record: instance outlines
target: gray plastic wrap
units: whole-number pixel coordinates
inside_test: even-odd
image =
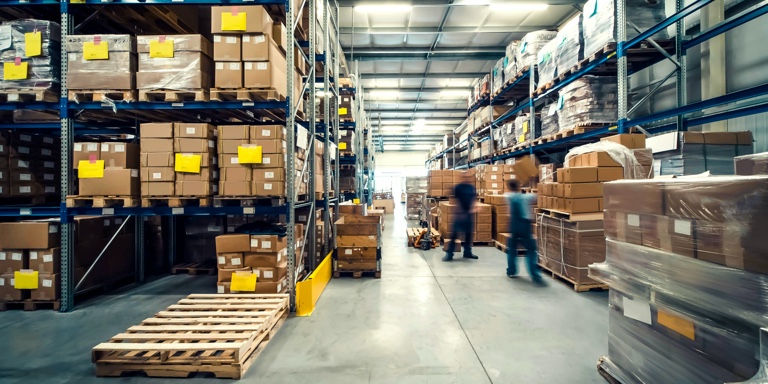
[[[539,82],[538,81],[539,86],[552,82],[555,77],[557,77],[557,64],[556,55],[559,42],[556,38],[546,43],[539,51],[537,55],[537,70]]]
[[[567,154],[564,163],[567,168],[570,159],[576,156],[588,153],[597,152],[606,152],[613,160],[621,165],[624,171],[624,179],[647,179],[647,175],[641,164],[641,159],[636,158],[638,153],[642,154],[643,152],[637,152],[623,145],[610,141],[599,141],[599,142],[582,145],[572,149]]]
[[[66,42],[68,54],[68,85],[70,89],[79,90],[133,89],[135,84],[134,77],[137,67],[135,40],[131,35],[69,35]],[[97,38],[103,44],[108,44],[108,59],[92,60],[85,60],[83,52],[84,43],[92,42]]]
[[[0,89],[18,89],[43,88],[58,90],[60,84],[61,74],[60,70],[61,66],[60,59],[61,46],[60,39],[60,27],[57,23],[48,21],[31,19],[21,19],[0,23],[0,61],[5,62],[13,62],[16,57],[20,57],[22,62],[28,62],[28,74],[27,79],[19,80],[4,80],[4,70],[0,64]],[[25,41],[25,33],[30,33],[38,30],[41,34],[41,55],[32,57],[25,57],[26,46]]]
[[[420,176],[416,177],[406,177],[406,193],[419,193],[424,194],[428,192],[428,178],[425,176]]]
[[[505,78],[504,77],[504,65],[506,61],[506,56],[497,61],[493,68],[491,77],[493,82],[491,90],[492,94],[496,94],[500,90],[504,83]]]
[[[610,124],[616,122],[618,114],[617,83],[616,77],[602,77],[586,75],[567,85],[560,90],[558,102],[558,122],[560,131],[571,129],[575,127],[596,124]]]
[[[539,30],[527,34],[521,39],[516,48],[515,55],[515,59],[518,72],[519,71],[536,63],[538,58],[538,53],[544,45],[556,37],[557,31]]]
[[[768,152],[763,152],[755,154],[734,157],[735,174],[739,175],[768,175]]]
[[[515,60],[514,51],[512,55],[508,55],[504,57],[504,67],[503,71],[504,77],[504,81],[505,83],[512,79],[516,77],[519,69]]]
[[[174,90],[206,88],[210,86],[208,75],[213,67],[211,58],[200,52],[175,52],[173,58],[151,58],[148,53],[139,53],[139,73],[137,73],[137,85],[139,89],[170,89]]]
[[[582,14],[581,13],[563,26],[554,40],[557,41],[556,60],[557,73],[559,75],[576,66],[584,57],[584,38],[581,24]]]
[[[615,0],[589,0],[584,4],[583,11],[584,57],[590,56],[608,44],[616,41],[616,35]],[[660,22],[666,18],[664,1],[629,0],[625,0],[626,13],[628,21],[636,25],[641,33]],[[627,24],[627,39],[631,39],[640,33],[631,26]],[[669,37],[665,28],[652,37],[656,39],[665,39]]]
[[[556,133],[559,131],[559,127],[558,116],[557,111],[558,111],[556,102],[551,104],[545,105],[541,114],[541,135],[544,136]]]
[[[515,118],[514,125],[515,123],[515,136],[517,143],[520,143],[537,138],[541,136],[541,121],[538,119],[535,120],[535,124],[533,128],[530,127],[530,114],[525,114]]]

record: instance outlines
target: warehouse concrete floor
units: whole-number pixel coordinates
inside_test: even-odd
[[[473,252],[481,258],[444,263],[438,250],[423,252],[406,246],[405,234],[406,222],[399,206],[396,215],[388,215],[383,240],[383,273],[381,279],[334,279],[320,298],[317,309],[310,318],[290,318],[244,377],[243,382],[336,384],[349,383],[604,383],[594,368],[598,357],[607,352],[607,293],[577,293],[560,283],[547,278],[549,287],[535,288],[527,276],[512,280],[505,276],[505,256],[495,248],[479,247]],[[215,292],[215,277],[170,276],[123,293],[105,296],[88,302],[72,313],[8,311],[0,314],[0,383],[95,383],[178,383],[182,381],[134,377],[118,379],[96,379],[90,359],[90,348],[155,313],[190,293]],[[182,382],[210,383],[217,380],[208,378],[193,378]]]

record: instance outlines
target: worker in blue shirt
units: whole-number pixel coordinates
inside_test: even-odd
[[[510,235],[507,247],[507,259],[508,263],[507,276],[511,278],[517,277],[517,263],[516,261],[518,240],[526,248],[526,261],[528,270],[534,284],[539,285],[547,285],[540,276],[537,260],[537,252],[536,243],[532,236],[530,212],[531,205],[536,202],[536,194],[526,194],[520,193],[520,188],[517,180],[510,180],[507,184],[510,191],[507,195],[507,200],[510,206]]]
[[[456,215],[452,224],[450,242],[445,255],[442,260],[447,262],[452,260],[455,247],[455,241],[458,237],[459,233],[463,233],[465,236],[464,242],[463,257],[469,259],[478,259],[478,256],[472,254],[472,237],[474,229],[474,222],[473,218],[476,211],[475,203],[477,196],[476,190],[474,186],[471,182],[471,176],[463,172],[460,183],[455,186],[453,193],[458,202],[459,210]]]

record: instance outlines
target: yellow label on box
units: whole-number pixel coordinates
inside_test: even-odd
[[[360,199],[356,198],[353,199],[353,204],[360,204]]]
[[[530,122],[527,121],[523,122],[523,131],[524,133],[528,133],[529,127],[529,123]]]
[[[150,52],[149,54],[150,58],[174,58],[174,40],[170,39],[163,40],[165,41],[154,40],[150,41]]]
[[[94,42],[83,42],[83,58],[86,60],[108,60],[109,58],[108,42],[104,41],[99,41],[98,45]]]
[[[346,150],[347,148],[347,143],[345,142],[341,142],[338,144],[338,148],[341,150]]]
[[[20,271],[14,271],[14,289],[38,289],[38,271],[28,270],[24,270]]]
[[[30,57],[39,56],[42,54],[42,48],[41,31],[33,31],[35,32],[25,33],[25,53],[26,57]]]
[[[695,330],[693,322],[686,320],[682,318],[663,311],[658,309],[657,319],[658,323],[692,340],[695,340]]]
[[[339,115],[346,115],[348,113],[348,109],[346,108],[339,108]]]
[[[80,160],[78,163],[78,177],[83,179],[92,178],[104,178],[104,172],[105,164],[104,160],[97,160],[93,161],[87,160]]]
[[[525,135],[523,134],[518,137],[518,143],[521,143],[525,141]]]
[[[256,274],[249,271],[243,272],[233,272],[231,280],[230,291],[241,291],[253,292],[256,288],[257,278]]]
[[[21,62],[17,64],[16,62],[4,62],[4,69],[3,80],[20,80],[27,79],[28,75],[28,62]]]
[[[238,146],[238,163],[243,164],[261,164],[263,157],[263,150],[262,146]]]
[[[175,166],[174,168],[176,172],[189,173],[194,173],[199,174],[201,167],[201,155],[188,154],[177,153],[175,156]]]
[[[247,22],[246,21],[246,12],[224,12],[221,16],[221,23],[223,31],[245,31]]]

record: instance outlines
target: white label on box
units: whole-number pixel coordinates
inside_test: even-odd
[[[19,153],[24,154],[28,154],[30,153],[30,149],[27,147],[18,147],[17,149]]]
[[[42,284],[42,286],[48,288],[52,287],[53,281],[54,280],[48,279],[43,279]]]
[[[153,173],[153,179],[161,179],[162,177],[162,173],[158,172],[157,173]]]
[[[277,291],[275,292],[281,292],[282,290],[282,283],[278,283],[277,287]]]
[[[253,248],[257,248],[259,247],[259,243],[258,239],[251,239],[250,242],[250,247]]]
[[[172,215],[183,215],[184,213],[184,208],[172,208]]]
[[[20,168],[28,168],[30,167],[30,163],[27,161],[19,160],[18,163],[17,163]]]
[[[222,265],[226,264],[226,260],[225,257],[221,256],[219,256],[217,257],[218,261],[218,264]]]
[[[30,260],[37,260],[38,256],[38,252],[36,251],[31,251],[29,252]]]
[[[102,211],[102,215],[110,215],[114,214],[114,208],[103,208]],[[118,223],[123,220],[119,219],[116,219],[116,223],[120,224]],[[117,221],[119,220],[119,222]]]
[[[194,127],[187,127],[186,130],[186,134],[188,134],[192,135],[196,134],[196,128]]]
[[[69,53],[68,56],[69,61],[71,62],[75,62],[77,59],[77,54],[75,53]]]
[[[22,260],[22,253],[13,252],[12,254],[11,252],[11,260],[19,261]]]
[[[274,277],[273,271],[269,270],[265,271],[264,272],[264,278],[266,279],[270,279]]]
[[[51,137],[45,137],[44,135],[43,140],[43,142],[48,144],[52,144],[54,143],[54,139]]]
[[[229,70],[240,70],[240,63],[238,62],[232,62],[234,63],[229,63]]]
[[[209,140],[208,143],[209,148],[214,148],[215,146],[215,141],[213,140]]]
[[[264,185],[264,189],[267,190],[272,190],[272,184],[270,183],[265,183]]]
[[[4,260],[2,261],[6,260],[6,252],[0,252],[0,260]]]
[[[263,164],[271,164],[271,158],[269,157],[263,157],[262,160]]]
[[[20,181],[31,181],[32,177],[32,175],[30,174],[21,174],[19,175]]]
[[[115,144],[114,146],[114,150],[116,153],[120,153],[125,152],[125,144]]]
[[[229,233],[234,232],[235,228],[235,226],[228,226],[227,229],[227,233]]]
[[[109,151],[109,144],[107,143],[102,143],[101,146],[101,151]]]
[[[50,225],[49,228],[49,233],[58,233],[58,226],[56,225]]]
[[[261,248],[271,248],[271,241],[268,241],[264,240],[263,239]]]
[[[0,26],[0,50],[4,50],[10,48],[12,44],[12,27],[9,25]]]
[[[137,169],[133,169],[131,172],[131,177],[138,177],[138,175],[139,171]]]
[[[31,142],[32,141],[32,137],[31,135],[21,134],[20,133],[19,138],[22,142],[23,141]]]
[[[346,249],[345,252],[346,255],[350,255],[352,254],[352,250],[350,249]]]
[[[15,278],[11,278],[10,281],[10,286],[14,286],[15,284]]]
[[[274,178],[275,176],[274,172],[265,172],[265,178],[270,179]]]
[[[223,70],[224,68],[224,63],[220,62],[217,62],[215,65],[215,69],[218,70]]]
[[[233,265],[241,265],[241,259],[239,258],[232,258],[231,263]]]
[[[87,144],[86,145],[86,149],[88,152],[97,151],[99,148],[98,143],[89,143]]]
[[[271,131],[267,129],[263,129],[262,132],[262,136],[268,137],[271,136]]]
[[[375,236],[371,235],[370,234],[369,239],[375,239]]]
[[[31,193],[31,187],[25,186],[23,186],[19,188],[19,192],[22,193]]]
[[[44,263],[49,263],[53,261],[53,255],[51,254],[44,254],[42,258]]]
[[[632,226],[637,227],[640,225],[640,220],[639,215],[633,214],[628,214],[627,217],[627,221],[628,225]]]
[[[268,68],[268,63],[260,62],[258,64],[257,62],[256,69],[259,70],[267,70]]]
[[[255,214],[255,207],[244,207],[243,210],[243,214],[246,215],[251,215]]]
[[[242,37],[242,41],[246,43],[249,43],[250,41],[250,36],[248,35],[243,35]]]
[[[633,300],[627,297],[623,297],[622,306],[623,306],[624,316],[628,317],[647,324],[650,325],[652,324],[651,312],[650,304],[642,300]]]
[[[45,187],[44,190],[45,193],[52,193],[56,192],[56,188],[54,187]]]
[[[123,220],[122,218],[116,218],[115,220],[115,224],[118,225],[122,224]]]
[[[231,164],[239,164],[239,160],[238,157],[232,157],[231,160]]]
[[[108,219],[104,219],[103,224],[105,226],[110,226],[111,224],[110,220]]]
[[[265,36],[263,35],[258,35],[254,37],[254,43],[261,43],[265,41]]]
[[[256,269],[252,271],[254,272],[254,274],[258,277],[256,278],[260,278],[261,277],[260,272],[260,270]]]
[[[47,161],[42,164],[44,164],[44,168],[54,168],[55,166],[54,162]]]
[[[230,44],[235,44],[238,42],[236,37],[234,36],[227,36],[225,39],[225,43]]]
[[[681,234],[688,236],[692,235],[691,234],[691,223],[690,221],[682,220],[675,220],[674,227],[675,232]]]
[[[214,42],[221,42],[221,35],[214,35]]]
[[[253,64],[251,62],[248,62],[244,63],[244,69],[247,70],[252,70],[253,68]]]
[[[55,176],[52,174],[44,174],[44,181],[53,181]]]
[[[4,177],[3,176],[3,172],[1,170],[0,172],[0,178]]]
[[[277,262],[280,263],[280,260],[281,262],[283,256],[283,252],[278,252],[277,255]],[[286,251],[287,253],[287,250]]]
[[[218,285],[217,287],[217,291],[220,295],[221,294],[225,293],[225,287],[222,285]]]

